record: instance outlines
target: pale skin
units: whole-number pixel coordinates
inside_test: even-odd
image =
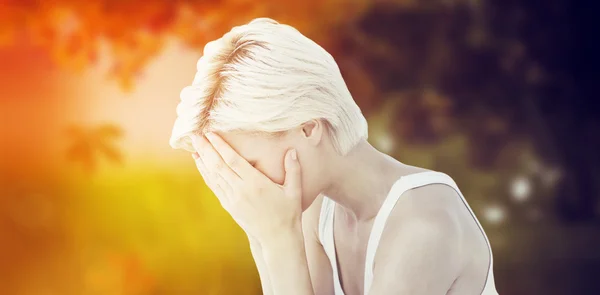
[[[241,132],[220,132],[194,137],[194,158],[202,177],[218,198],[225,209],[247,234],[260,276],[264,294],[277,295],[334,295],[331,265],[318,239],[318,218],[323,194],[337,203],[334,226],[337,261],[344,295],[365,295],[363,283],[365,250],[373,219],[394,182],[400,177],[426,170],[403,164],[373,148],[364,140],[345,156],[335,153],[324,124],[319,120],[312,120],[277,137]],[[486,280],[489,261],[489,253],[483,236],[457,194],[445,185],[430,185],[406,192],[393,210],[385,229],[375,257],[373,283],[368,295],[391,295],[480,294]]]

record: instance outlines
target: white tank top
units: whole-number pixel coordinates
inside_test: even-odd
[[[387,220],[391,212],[401,195],[406,191],[431,184],[444,184],[453,188],[459,195],[480,229],[487,243],[490,255],[490,260],[486,282],[482,291],[481,295],[498,295],[495,286],[493,274],[493,256],[489,241],[481,225],[452,178],[443,173],[431,171],[426,171],[402,177],[394,183],[374,220],[367,246],[366,253],[364,280],[364,294],[367,295],[373,279],[373,264],[376,251]],[[334,211],[336,203],[330,199],[324,196],[319,219],[319,238],[330,261],[332,267],[335,295],[344,295],[339,278],[333,231]]]

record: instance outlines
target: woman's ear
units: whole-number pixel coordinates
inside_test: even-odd
[[[324,122],[318,119],[314,119],[304,123],[301,127],[302,135],[307,139],[313,144],[317,144],[320,142],[324,132],[324,128],[325,126]]]

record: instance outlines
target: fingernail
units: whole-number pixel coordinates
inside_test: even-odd
[[[291,154],[291,156],[293,160],[297,160],[297,153],[295,149],[292,149]]]

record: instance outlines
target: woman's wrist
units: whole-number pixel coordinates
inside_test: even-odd
[[[308,267],[308,264],[304,242],[304,237],[301,227],[280,232],[279,235],[273,236],[269,239],[261,240],[261,247],[264,259],[271,276],[271,284],[274,294],[307,295],[314,295]]]
[[[251,250],[254,254],[254,252],[262,254],[263,251],[267,249],[271,250],[284,248],[289,246],[291,241],[293,243],[299,242],[303,244],[303,234],[301,221],[287,226],[283,226],[277,230],[270,233],[259,238],[255,236],[251,235],[247,233],[248,238]]]
[[[299,244],[304,246],[304,237],[301,225],[299,224],[293,227],[287,228],[262,239],[259,244],[259,248],[260,246],[263,251],[267,250],[270,251],[285,251],[289,247],[293,245]]]
[[[302,227],[302,223],[300,218],[293,220],[289,222],[283,223],[277,226],[273,226],[270,230],[266,231],[259,237],[254,237],[255,241],[260,244],[263,249],[268,245],[275,244],[279,244],[283,240],[290,238],[296,237],[299,235],[303,237]]]
[[[251,253],[256,265],[259,274],[261,285],[262,290],[264,295],[273,295],[272,287],[271,285],[270,278],[265,261],[263,255],[263,250],[260,244],[257,239],[249,235],[248,234],[248,238],[250,246]]]

